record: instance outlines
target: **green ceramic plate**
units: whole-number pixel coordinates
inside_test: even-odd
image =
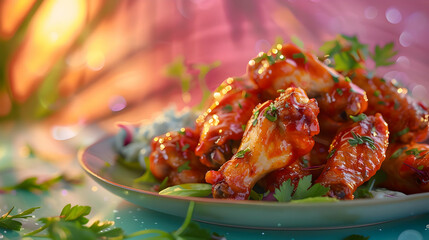
[[[88,174],[103,187],[115,194],[137,205],[161,212],[179,216],[185,216],[190,200],[196,203],[193,219],[199,221],[223,225],[250,228],[273,229],[320,229],[354,227],[379,223],[421,214],[429,212],[429,193],[411,195],[403,197],[388,199],[376,199],[345,201],[329,203],[286,203],[255,201],[220,200],[208,198],[162,196],[150,190],[150,186],[135,186],[133,180],[141,175],[141,172],[131,170],[123,167],[116,162],[117,156],[113,149],[113,138],[109,137],[90,146],[79,154],[79,160],[81,165]]]

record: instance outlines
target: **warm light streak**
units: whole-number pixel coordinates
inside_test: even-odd
[[[9,38],[16,30],[18,26],[35,2],[35,0],[4,0],[0,2],[1,5],[0,10],[0,36],[4,38]]]
[[[14,96],[20,102],[25,101],[29,95],[43,79],[42,78],[53,65],[60,56],[64,54],[67,49],[72,43],[84,25],[86,17],[86,2],[82,0],[68,1],[70,0],[46,0],[42,5],[36,14],[30,26],[28,35],[23,45],[14,58],[16,64],[12,65],[10,76],[11,85]],[[95,63],[100,64],[99,57]],[[35,56],[35,49],[37,49],[37,56]]]

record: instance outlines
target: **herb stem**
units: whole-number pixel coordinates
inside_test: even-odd
[[[24,235],[22,236],[25,237],[31,236],[34,237],[45,237],[41,235],[37,236],[35,234],[39,233],[48,228],[50,224],[47,224],[43,226],[38,229],[35,230],[31,232]]]
[[[164,231],[155,229],[147,229],[149,230],[144,230],[135,232],[131,234],[124,236],[125,240],[127,238],[131,238],[143,235],[150,234],[159,234],[159,238],[161,236],[166,237],[170,239],[173,239],[170,234]]]
[[[192,217],[192,214],[195,206],[195,202],[193,201],[191,201],[189,205],[186,217],[184,222],[180,228],[176,231],[175,230],[174,235],[178,236],[183,233],[188,226],[191,221]]]

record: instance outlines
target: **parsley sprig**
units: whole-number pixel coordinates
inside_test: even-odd
[[[366,59],[371,58],[375,63],[375,67],[394,65],[393,57],[398,53],[394,49],[394,42],[387,43],[385,46],[376,45],[371,53],[368,49],[368,45],[360,42],[357,36],[350,36],[342,34],[333,40],[325,42],[319,50],[329,57],[330,66],[335,68],[336,70],[346,72],[352,71],[356,69],[363,68],[362,64]]]
[[[46,217],[38,219],[43,225],[39,228],[22,236],[27,237],[55,239],[86,239],[90,240],[103,239],[125,239],[129,238],[149,235],[153,239],[169,239],[173,240],[192,239],[211,239],[220,240],[225,238],[215,233],[211,233],[209,230],[201,228],[198,224],[192,221],[192,216],[195,204],[192,200],[189,205],[185,219],[182,225],[176,230],[171,232],[155,229],[149,229],[135,232],[127,235],[122,228],[115,227],[113,221],[103,221],[97,220],[89,225],[87,216],[91,213],[91,207],[67,204],[62,210],[59,216]],[[7,230],[21,231],[22,223],[13,219],[23,219],[33,217],[29,215],[39,208],[35,208],[31,208],[15,215],[11,215],[13,208],[0,218],[0,228]],[[158,236],[153,237],[154,234]]]
[[[14,220],[15,219],[24,219],[32,217],[30,214],[32,214],[35,210],[39,208],[40,207],[31,208],[24,211],[15,215],[11,215],[12,210],[13,212],[14,207],[12,207],[7,213],[3,214],[0,218],[0,228],[17,231],[21,231],[22,223],[18,221]]]
[[[324,201],[328,200],[329,202],[333,198],[325,197],[321,197],[328,193],[329,187],[324,186],[319,183],[317,183],[312,186],[312,175],[308,175],[300,179],[296,187],[296,190],[294,191],[295,186],[291,183],[291,179],[286,180],[288,181],[283,182],[281,186],[275,190],[274,197],[280,202],[290,202],[296,200],[300,200],[314,198],[318,201]]]
[[[353,137],[353,138],[348,140],[348,141],[351,146],[355,146],[363,144],[367,144],[371,149],[376,150],[376,145],[375,147],[374,141],[371,137],[365,136],[361,136],[358,134],[352,131],[351,133]]]
[[[55,185],[61,181],[64,181],[71,184],[79,184],[83,181],[81,177],[71,177],[64,174],[56,176],[50,178],[40,182],[39,178],[34,176],[26,178],[14,185],[2,187],[0,187],[0,193],[3,192],[8,192],[14,190],[24,190],[33,192],[40,191],[47,191],[53,187]]]

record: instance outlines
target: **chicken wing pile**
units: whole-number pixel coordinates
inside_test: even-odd
[[[427,139],[429,120],[427,108],[408,95],[406,89],[377,77],[368,78],[362,71],[350,72],[338,72],[321,62],[316,56],[291,44],[278,45],[266,53],[262,53],[248,62],[247,73],[244,77],[226,79],[213,94],[206,111],[197,118],[195,129],[184,129],[154,138],[150,158],[150,169],[155,177],[161,181],[167,177],[169,186],[185,183],[206,182],[212,184],[212,197],[217,198],[236,199],[243,200],[248,199],[252,189],[256,186],[272,192],[288,179],[296,186],[299,180],[305,176],[312,175],[313,181],[329,188],[327,195],[339,199],[353,199],[355,190],[370,179],[380,168],[387,173],[387,180],[383,183],[384,187],[406,193],[429,192],[429,145],[418,143]]]

